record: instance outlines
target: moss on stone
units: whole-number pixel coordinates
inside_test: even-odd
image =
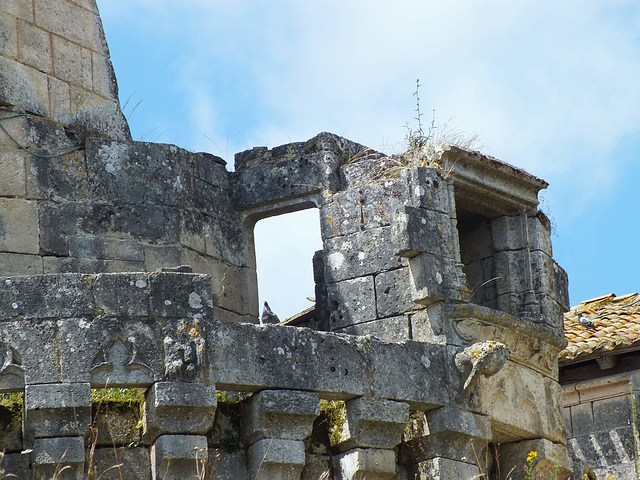
[[[320,400],[319,406],[321,415],[324,416],[328,425],[329,437],[329,444],[331,448],[339,444],[343,438],[344,427],[346,422],[346,409],[344,401],[336,401]]]

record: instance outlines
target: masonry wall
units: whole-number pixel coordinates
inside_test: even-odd
[[[64,125],[70,125],[84,135],[99,135],[117,139],[130,139],[129,128],[119,106],[117,84],[109,56],[109,52],[95,0],[38,0],[33,2],[27,1],[7,1],[0,3],[0,105],[10,105],[27,112],[52,119]]]
[[[568,434],[568,446],[572,453],[591,467],[598,478],[635,478],[637,474],[637,460],[638,438],[637,434],[638,372],[630,371],[579,382],[570,382],[563,385],[563,411]]]
[[[7,120],[3,123],[16,139],[37,155],[26,152],[4,133],[0,132],[0,163],[4,171],[0,181],[0,269],[5,275],[77,272],[85,273],[135,271],[153,271],[163,267],[187,264],[195,271],[211,275],[216,308],[220,315],[254,322],[258,311],[255,269],[248,261],[248,234],[239,215],[231,203],[229,177],[222,159],[209,154],[193,154],[175,146],[89,138],[82,147],[63,155],[51,156],[77,148],[77,139],[58,124],[35,116],[28,115]]]

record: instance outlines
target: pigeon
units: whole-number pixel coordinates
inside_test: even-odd
[[[277,315],[272,312],[267,302],[265,300],[261,319],[261,323],[264,324],[275,324],[280,323],[280,321]]]
[[[580,325],[581,325],[588,329],[596,329],[595,325],[591,319],[581,314],[579,314],[579,321]]]

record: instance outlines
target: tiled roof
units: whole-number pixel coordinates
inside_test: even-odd
[[[583,359],[599,354],[605,354],[614,350],[620,350],[632,347],[640,348],[640,296],[638,292],[618,297],[611,294],[584,301],[574,307],[564,315],[565,334],[568,341],[568,346],[560,355],[560,361],[569,361]],[[580,315],[592,322],[594,327],[588,327],[580,323],[579,319]]]

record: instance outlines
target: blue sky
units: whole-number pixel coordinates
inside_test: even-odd
[[[419,78],[421,103],[426,120],[434,109],[437,122],[480,139],[481,151],[522,168],[550,182],[541,207],[554,221],[554,257],[569,274],[571,303],[613,292],[619,295],[640,290],[639,220],[640,190],[640,4],[635,0],[508,1],[504,0],[395,0],[254,1],[183,0],[98,0],[120,91],[134,139],[175,144],[194,151],[209,151],[233,162],[233,153],[256,146],[272,146],[309,139],[321,131],[330,131],[391,154],[403,151],[407,122],[413,122],[415,80]],[[281,318],[310,305],[303,297],[313,295],[310,268],[311,251],[320,248],[317,237],[299,236],[284,244],[292,225],[278,218],[271,229],[259,223],[257,229],[261,301],[266,298]],[[294,220],[298,231],[317,232],[317,214],[311,211]],[[277,255],[301,255],[304,260],[288,262]]]

